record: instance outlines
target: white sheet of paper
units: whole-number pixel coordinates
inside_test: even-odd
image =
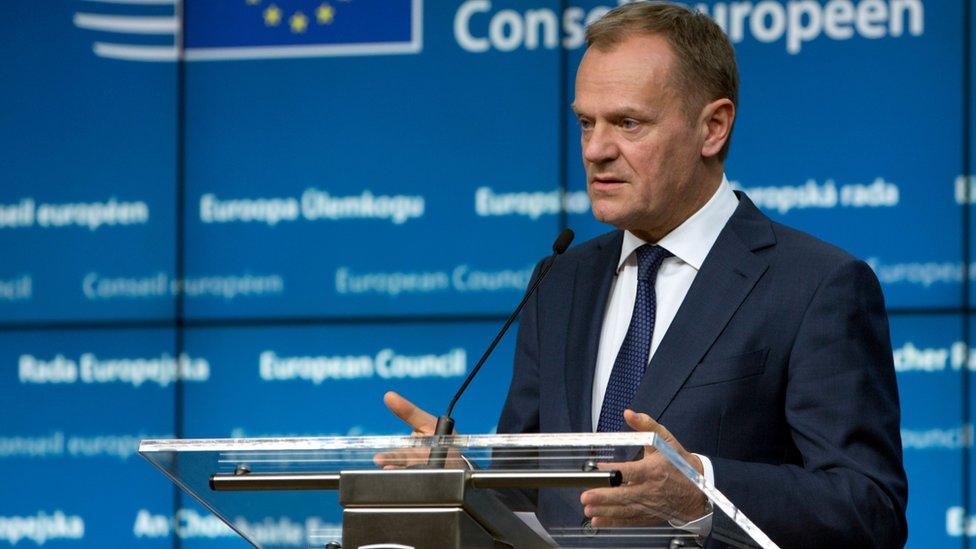
[[[556,542],[549,534],[538,519],[534,512],[515,512],[515,515],[547,542],[556,547]]]

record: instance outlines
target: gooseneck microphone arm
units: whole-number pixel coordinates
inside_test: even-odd
[[[452,434],[455,423],[452,417],[453,409],[459,399],[519,314],[527,302],[534,294],[551,269],[559,255],[566,251],[574,238],[574,232],[567,228],[562,231],[554,242],[552,247],[553,253],[547,260],[541,272],[489,346],[459,388],[450,402],[444,414],[437,419],[434,435],[439,437]],[[437,445],[432,449],[428,462],[428,468],[443,468],[446,462],[447,448],[442,445]]]

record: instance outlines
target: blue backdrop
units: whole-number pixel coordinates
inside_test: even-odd
[[[153,0],[7,0],[0,65],[0,384],[6,412],[0,426],[0,463],[10,479],[0,490],[0,545],[105,546],[242,546],[134,452],[139,438],[403,433],[381,405],[382,392],[393,388],[438,411],[516,303],[535,264],[564,225],[576,230],[578,242],[608,230],[589,215],[575,122],[569,109],[585,25],[613,6],[589,1],[515,0]],[[902,399],[905,461],[910,477],[910,547],[963,547],[976,530],[966,506],[971,497],[972,392],[967,395],[973,305],[970,225],[973,93],[972,4],[965,0],[762,0],[688,3],[708,13],[727,31],[737,50],[743,86],[727,176],[771,217],[830,241],[867,260],[884,284]],[[511,371],[513,337],[508,338],[458,407],[458,423],[466,433],[493,430]],[[305,373],[288,366],[295,359],[338,360],[354,356],[367,366]],[[440,365],[424,371],[392,367],[413,361]]]

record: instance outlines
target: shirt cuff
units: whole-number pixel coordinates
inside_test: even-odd
[[[714,472],[712,464],[709,458],[705,456],[698,454],[694,454],[701,460],[703,467],[704,476],[708,484],[715,486],[714,477]]]

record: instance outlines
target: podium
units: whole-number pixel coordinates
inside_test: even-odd
[[[778,548],[774,543],[665,441],[652,433],[568,433],[511,435],[397,436],[231,439],[143,440],[138,452],[247,542],[259,548],[295,547],[377,549],[519,548],[578,547],[697,547],[709,536],[734,547]],[[579,494],[588,489],[627,490],[616,464],[648,458],[657,460],[666,474],[679,476],[700,491],[713,508],[710,517],[689,517],[661,502],[641,501],[642,519],[608,528],[594,528],[584,514]],[[443,469],[429,466],[431,451],[446,457]]]

